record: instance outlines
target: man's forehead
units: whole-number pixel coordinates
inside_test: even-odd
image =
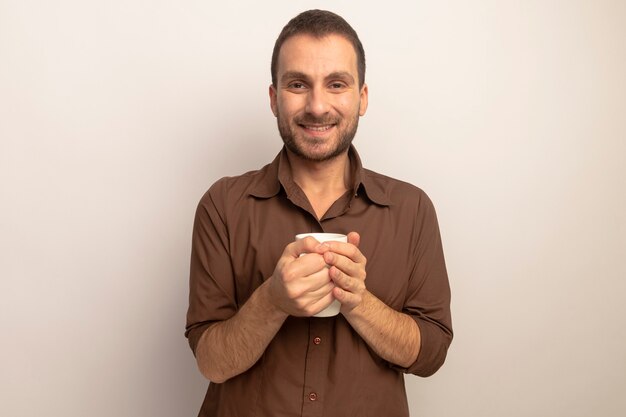
[[[286,40],[281,47],[278,58],[278,72],[289,71],[299,71],[306,72],[309,67],[312,63],[333,65],[332,71],[352,71],[357,72],[357,55],[351,42],[346,38],[340,34],[331,34],[318,37],[307,34],[299,34],[291,37]]]

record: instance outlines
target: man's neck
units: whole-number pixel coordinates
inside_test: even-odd
[[[351,182],[350,160],[347,151],[333,159],[321,162],[308,161],[303,159],[288,151],[287,154],[290,162],[293,178],[295,182],[304,192],[316,213],[318,219],[322,217],[332,204],[349,189]]]

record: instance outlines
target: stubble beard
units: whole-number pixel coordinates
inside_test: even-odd
[[[340,130],[338,120],[330,118],[316,118],[310,115],[306,115],[302,117],[293,119],[293,125],[278,113],[277,116],[277,121],[279,133],[287,149],[297,156],[307,161],[316,162],[322,162],[331,160],[346,152],[350,146],[357,132],[359,117],[358,113],[354,115],[346,126]],[[312,137],[304,137],[300,134],[298,139],[295,132],[299,124],[314,124],[318,125],[335,124],[335,129],[338,136],[334,147],[321,154],[309,152],[302,146],[306,143],[314,146],[318,143],[323,144],[325,140]]]

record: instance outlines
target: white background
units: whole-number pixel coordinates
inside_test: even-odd
[[[0,416],[196,416],[206,387],[183,337],[191,227],[196,202],[217,178],[258,168],[271,160],[282,146],[268,105],[269,65],[273,43],[283,25],[301,10],[326,7],[343,15],[360,34],[367,55],[370,105],[355,142],[367,167],[419,185],[432,197],[438,210],[453,293],[454,339],[446,365],[432,378],[406,377],[412,416],[524,417],[528,416],[615,417],[626,415],[626,142],[626,2],[601,0],[331,2],[319,1],[241,2],[108,0],[0,1]]]

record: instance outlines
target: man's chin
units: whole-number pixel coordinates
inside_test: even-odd
[[[347,152],[350,145],[338,147],[314,146],[310,147],[297,145],[285,142],[287,149],[296,156],[304,160],[314,162],[324,162],[335,158]]]

